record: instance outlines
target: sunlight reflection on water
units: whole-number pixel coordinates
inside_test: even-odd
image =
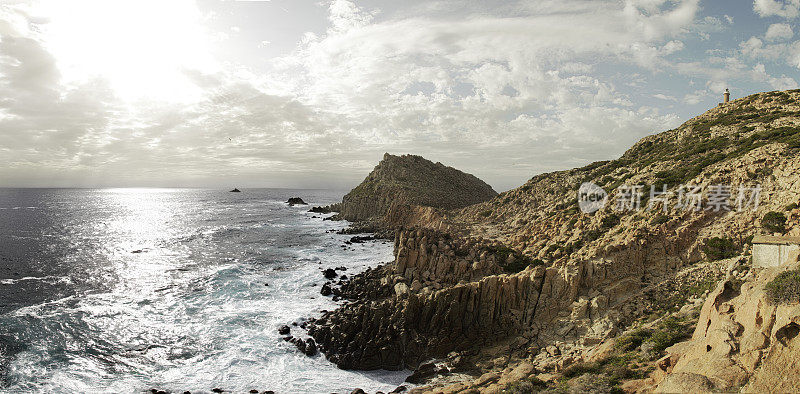
[[[53,242],[34,251],[39,255],[55,252],[47,260],[65,270],[63,277],[75,282],[64,297],[24,306],[0,316],[0,340],[22,348],[6,361],[6,373],[0,372],[0,386],[10,390],[110,392],[140,391],[155,387],[177,391],[208,391],[215,386],[244,392],[253,389],[304,392],[350,391],[354,388],[389,391],[404,380],[406,372],[364,372],[340,371],[322,357],[307,358],[278,336],[275,328],[336,307],[332,300],[319,296],[322,266],[347,266],[352,272],[392,258],[390,244],[360,244],[347,251],[339,247],[348,236],[326,233],[327,229],[343,227],[343,223],[325,222],[306,212],[308,207],[289,207],[284,203],[287,192],[266,190],[242,195],[213,191],[159,189],[114,189],[98,191],[83,191],[67,196],[57,193],[42,203],[56,220],[42,221]],[[339,196],[304,190],[310,201],[331,202]],[[55,253],[66,247],[70,253]],[[11,286],[0,285],[0,292]],[[31,265],[40,258],[30,258]]]

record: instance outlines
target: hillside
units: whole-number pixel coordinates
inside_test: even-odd
[[[362,289],[393,289],[381,296],[359,298],[311,323],[310,331],[328,357],[345,369],[412,368],[430,371],[424,360],[437,359],[437,367],[472,376],[442,374],[427,386],[445,393],[467,390],[523,392],[547,388],[598,391],[652,389],[663,379],[656,364],[668,347],[691,336],[706,296],[724,279],[734,277],[738,287],[757,276],[749,266],[750,241],[754,234],[777,231],[761,225],[768,213],[786,218],[782,233],[800,235],[800,117],[800,90],[752,95],[712,109],[677,128],[642,139],[617,160],[595,163],[582,168],[538,175],[520,187],[474,205],[415,216],[414,227],[399,230],[395,238],[395,262],[369,273],[359,285]],[[650,186],[673,193],[666,210],[657,202],[649,209],[616,211],[616,202],[628,185],[642,185],[642,208],[659,199],[649,199]],[[596,213],[581,213],[577,203],[578,188],[585,182],[592,182],[609,193],[608,203]],[[681,183],[701,188],[703,205],[698,210],[675,207],[678,197],[688,198]],[[715,210],[711,200],[715,185],[731,185],[730,193],[716,202],[731,209]],[[740,185],[745,193],[743,210],[736,209]],[[759,204],[748,199],[756,186],[761,187]],[[709,387],[735,387],[718,384]]]
[[[344,196],[342,202],[331,208],[339,213],[340,218],[351,221],[359,221],[383,218],[393,207],[404,206],[420,206],[445,209],[456,209],[488,200],[498,195],[490,186],[476,177],[440,163],[434,163],[419,156],[411,155],[394,156],[386,153],[382,160],[364,180],[364,181]]]

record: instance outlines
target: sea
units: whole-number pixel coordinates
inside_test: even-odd
[[[0,392],[93,393],[144,393],[152,389],[198,393],[219,389],[236,393],[271,390],[277,393],[348,393],[357,387],[369,392],[394,390],[409,375],[410,371],[344,371],[327,361],[323,355],[306,357],[276,332],[281,325],[290,325],[293,336],[306,337],[302,329],[292,325],[336,308],[338,303],[320,295],[324,268],[345,267],[348,276],[392,259],[392,244],[384,240],[345,245],[350,236],[335,233],[348,223],[323,219],[326,215],[307,212],[312,205],[325,205],[341,200],[342,191],[271,189],[243,189],[241,193],[200,189],[0,189]],[[311,204],[288,206],[287,198],[297,196]]]

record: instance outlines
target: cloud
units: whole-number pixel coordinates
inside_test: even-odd
[[[753,10],[761,17],[777,16],[788,19],[795,19],[800,13],[800,0],[754,0]]]
[[[10,163],[0,169],[0,184],[208,186],[277,186],[324,187],[348,185],[361,179],[385,151],[419,154],[474,173],[501,189],[511,188],[535,174],[612,158],[646,134],[676,127],[681,118],[672,108],[699,105],[717,97],[730,82],[745,80],[777,88],[797,84],[772,62],[800,63],[800,44],[783,42],[791,38],[783,27],[770,27],[764,37],[754,37],[736,46],[706,53],[696,43],[730,27],[733,19],[702,16],[699,1],[644,0],[614,1],[547,0],[506,4],[496,9],[485,3],[436,2],[394,11],[363,8],[350,1],[334,0],[321,5],[327,27],[299,37],[296,49],[253,70],[232,60],[205,59],[204,37],[216,36],[200,28],[191,30],[192,56],[199,61],[183,63],[184,57],[164,50],[178,66],[167,75],[188,85],[196,93],[186,100],[129,100],[108,76],[65,78],[65,62],[38,31],[33,19],[19,9],[6,8],[0,19],[0,151]],[[239,32],[225,24],[220,33],[231,46],[254,34],[243,24]],[[146,45],[125,56],[149,66]],[[271,45],[270,41],[246,41],[246,47]],[[270,48],[285,45],[277,35],[262,35],[276,42]],[[195,5],[186,1],[172,11]],[[158,81],[147,79],[146,91]],[[122,53],[126,46],[117,46],[112,53]],[[182,23],[190,26],[195,20],[187,17]],[[668,113],[647,105],[668,107]]]
[[[794,34],[792,28],[789,24],[779,23],[770,25],[765,35],[765,39],[769,41],[776,41],[790,39],[792,38]]]
[[[785,75],[778,77],[774,77],[767,74],[765,65],[760,63],[754,66],[752,71],[754,80],[768,82],[770,86],[776,90],[784,90],[795,89],[800,86],[794,79]]]
[[[654,94],[653,97],[658,99],[668,101],[672,101],[677,102],[677,99],[673,96],[667,95],[660,93],[656,94]]]

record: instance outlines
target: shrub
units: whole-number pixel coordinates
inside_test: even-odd
[[[516,273],[525,269],[530,265],[541,265],[545,263],[541,260],[537,259],[534,260],[527,256],[517,252],[509,247],[502,245],[493,245],[485,248],[486,251],[495,256],[498,264],[506,273]],[[513,261],[509,262],[509,257],[513,255]]]
[[[638,329],[617,339],[614,345],[615,348],[621,351],[631,351],[637,348],[647,339],[652,335],[652,331],[647,329]]]
[[[794,203],[787,205],[785,208],[786,211],[790,211],[798,208],[798,203]]]
[[[762,219],[761,224],[764,229],[771,233],[786,233],[786,227],[785,229],[787,219],[785,215],[779,212],[771,211],[766,214]]]
[[[736,256],[739,252],[738,249],[732,240],[729,238],[714,237],[707,240],[702,248],[702,250],[710,261],[715,261]]]
[[[690,338],[693,330],[692,324],[685,320],[671,317],[658,324],[652,335],[646,342],[652,343],[653,349],[659,354],[672,345],[685,339]]]
[[[671,219],[668,215],[660,214],[656,216],[652,219],[651,218],[651,223],[655,225],[660,225],[666,223]]]
[[[605,229],[613,228],[614,227],[620,223],[620,217],[614,214],[611,214],[611,215],[604,217],[601,222],[601,227]]]
[[[535,392],[542,391],[548,388],[547,383],[534,376],[532,376],[525,379],[520,380],[512,383],[505,388],[505,393],[521,394],[525,394]]]
[[[707,291],[712,291],[716,286],[717,282],[716,278],[708,278],[699,281],[688,287],[688,294],[695,297],[703,295]]]
[[[590,230],[585,233],[583,238],[585,242],[590,243],[600,238],[603,234],[601,231],[597,230]]]
[[[796,302],[800,301],[800,270],[790,270],[781,273],[766,285],[765,288],[768,300],[775,304],[784,303]]]

